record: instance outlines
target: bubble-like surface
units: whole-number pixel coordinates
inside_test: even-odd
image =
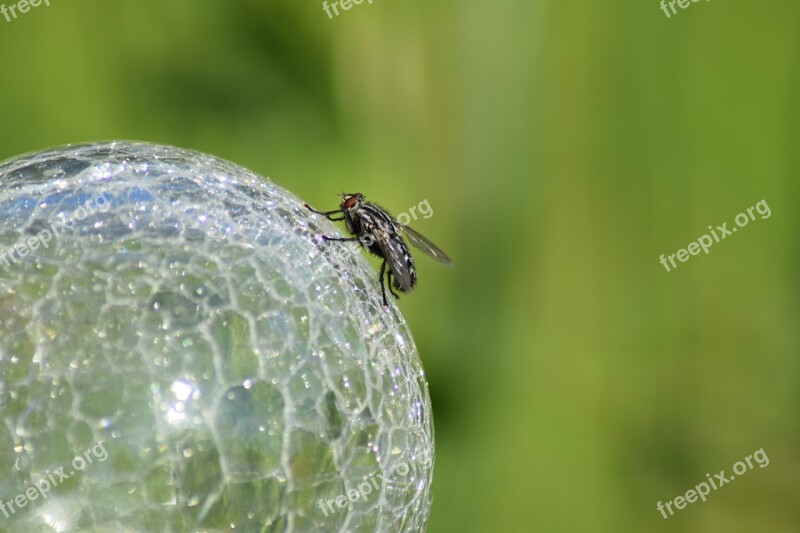
[[[383,310],[376,272],[355,244],[323,243],[317,236],[338,233],[330,222],[303,209],[300,200],[270,182],[234,164],[192,151],[140,143],[108,143],[66,147],[24,155],[0,164],[0,502],[0,522],[0,530],[9,532],[68,531],[184,532],[193,531],[289,532],[334,531],[424,531],[430,505],[433,441],[430,401],[423,371],[408,328],[394,305]]]

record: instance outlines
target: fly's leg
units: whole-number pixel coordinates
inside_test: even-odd
[[[392,287],[392,272],[390,268],[387,273],[387,282],[389,289],[390,292],[395,299],[399,300],[399,296],[395,293]]]
[[[324,235],[322,235],[322,239],[325,241],[338,242],[347,242],[358,241],[359,239],[358,237],[344,238],[333,237],[329,237]]]
[[[382,263],[379,277],[382,291],[382,295],[383,303],[384,307],[388,307],[388,304],[386,298],[385,292],[384,276],[386,268],[387,261],[385,259]],[[391,286],[390,289],[391,292]]]
[[[331,262],[336,269],[340,269],[339,261],[345,259],[346,255],[344,251],[338,251],[341,250],[348,250],[349,254],[353,251],[346,248],[337,247],[331,248],[324,246],[324,243],[329,242],[350,242],[358,240],[356,237],[350,238],[331,237],[324,235],[319,235],[322,239],[322,243],[317,245],[317,249],[330,259]]]
[[[316,214],[324,216],[332,221],[341,221],[345,219],[344,214],[340,217],[334,217],[335,214],[343,213],[344,211],[340,209],[326,212],[321,212],[314,209],[307,204],[308,203],[303,202],[303,207],[307,209]],[[326,241],[349,242],[350,241],[359,240],[356,238],[342,238],[330,237],[322,235],[323,240]]]
[[[315,213],[324,216],[329,219],[333,221],[337,221],[344,220],[344,215],[340,218],[334,218],[331,216],[339,213],[343,213],[343,210],[339,209],[340,210],[334,210],[326,212],[321,212],[314,209],[307,204],[308,203],[303,202],[302,206]]]
[[[340,267],[337,263],[337,261],[345,259],[346,255],[344,252],[340,252],[337,250],[348,250],[349,253],[353,253],[353,251],[346,248],[341,248],[337,247],[335,252],[331,251],[330,253],[334,259],[331,260],[335,268],[339,269]],[[359,239],[355,237],[349,238],[329,237],[325,235],[321,235],[323,243],[328,242],[351,242]],[[322,249],[324,245],[319,245],[319,248]]]

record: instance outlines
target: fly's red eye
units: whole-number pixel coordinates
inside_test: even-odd
[[[357,200],[357,195],[351,195],[346,197],[342,205],[343,209],[348,209],[352,208],[355,204]]]

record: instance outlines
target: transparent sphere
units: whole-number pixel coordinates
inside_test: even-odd
[[[318,235],[338,232],[329,221],[302,208],[301,201],[272,183],[236,165],[199,153],[156,145],[122,142],[71,146],[20,156],[0,164],[0,531],[210,532],[423,531],[430,507],[433,447],[433,433],[427,383],[408,328],[392,301],[390,310],[383,309],[377,275],[354,243],[324,243]]]

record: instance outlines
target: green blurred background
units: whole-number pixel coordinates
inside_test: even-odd
[[[397,214],[427,198],[435,215],[413,225],[449,252],[456,266],[450,271],[419,257],[419,291],[401,301],[428,373],[434,405],[437,450],[430,532],[558,531],[798,532],[800,526],[800,345],[798,182],[800,126],[800,4],[794,0],[698,2],[667,19],[656,1],[372,0],[329,20],[319,2],[172,0],[50,2],[8,22],[0,18],[2,77],[0,85],[0,159],[54,145],[94,140],[137,139],[202,150],[250,167],[318,207],[333,207],[340,191],[362,191]],[[764,198],[772,214],[668,273],[658,261],[660,254],[671,254]],[[672,499],[762,447],[771,461],[665,520],[655,503]]]

